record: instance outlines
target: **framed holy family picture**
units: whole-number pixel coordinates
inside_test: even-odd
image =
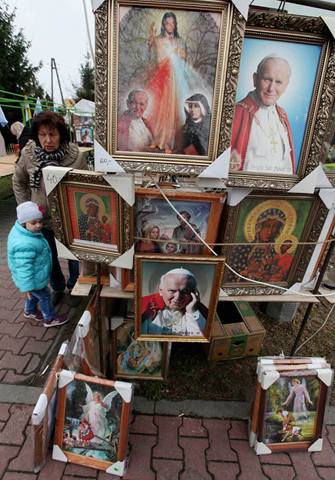
[[[223,289],[229,295],[262,295],[280,294],[284,291],[275,286],[288,288],[297,282],[301,282],[315,246],[307,243],[317,242],[319,236],[326,217],[326,208],[317,196],[305,195],[272,195],[269,200],[265,199],[264,195],[252,194],[246,197],[236,206],[227,206],[225,214],[225,235],[223,241],[222,253],[226,258],[226,262],[233,270],[225,269],[223,281]],[[256,284],[257,282],[265,282],[272,286]]]
[[[101,470],[119,476],[123,476],[127,449],[127,441],[130,418],[130,408],[132,396],[132,387],[130,383],[112,381],[69,372],[64,370],[60,373],[57,417],[52,459],[66,462],[74,463]]]
[[[158,341],[176,341],[209,342],[217,305],[225,260],[221,257],[197,256],[166,256],[142,255],[136,254],[135,259],[135,339]]]
[[[196,0],[192,1],[176,0],[158,0],[154,3],[150,0],[106,0],[96,11],[96,36],[97,44],[96,97],[101,106],[101,114],[96,120],[96,138],[121,165],[127,171],[145,171],[149,164],[151,172],[180,173],[199,173],[212,163],[223,151],[229,148],[235,101],[239,61],[242,48],[245,21],[232,2],[227,0]]]
[[[334,38],[321,18],[303,17],[284,13],[257,11],[250,10],[246,28],[241,60],[231,141],[230,171],[228,185],[261,188],[289,189],[318,166],[320,162],[324,163],[324,136],[335,93],[333,77],[334,63]]]
[[[100,173],[77,170],[72,170],[67,173],[48,196],[50,205],[55,236],[58,241],[80,260],[85,260],[108,264],[129,248],[129,228],[127,228],[127,222],[122,220],[130,217],[130,207]]]
[[[202,244],[201,237],[207,244],[215,244],[225,198],[225,194],[211,193],[201,193],[201,199],[199,193],[174,190],[165,190],[164,193],[175,209],[179,212],[180,216],[172,208],[157,189],[145,188],[136,188],[135,193],[135,202],[132,212],[132,230],[131,237],[134,243],[136,253],[145,253],[169,255],[211,255],[210,250]],[[130,270],[122,269],[122,287],[127,290],[133,290],[133,274]],[[194,231],[186,224],[185,219],[192,225]]]

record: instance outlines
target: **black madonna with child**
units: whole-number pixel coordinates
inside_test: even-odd
[[[287,223],[287,208],[276,207],[274,201],[264,202],[262,212],[260,208],[262,204],[255,207],[249,215],[252,215],[254,211],[259,211],[254,228],[254,236],[250,245],[239,245],[234,248],[232,253],[231,264],[234,269],[241,275],[250,279],[259,280],[264,280],[268,277],[267,273],[270,273],[273,260],[276,255],[276,251],[272,243],[274,243],[282,233]],[[231,273],[228,275],[228,281],[236,282],[243,280]],[[245,223],[251,222],[252,220],[247,218]],[[245,235],[251,240],[250,233]],[[268,203],[269,208],[266,207]]]

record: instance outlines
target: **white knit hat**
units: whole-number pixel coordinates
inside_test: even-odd
[[[42,209],[40,209],[38,205],[30,201],[28,201],[21,204],[16,208],[18,221],[21,225],[29,221],[31,221],[37,219],[43,218],[43,214]]]

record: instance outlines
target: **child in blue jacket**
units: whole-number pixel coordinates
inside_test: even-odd
[[[26,297],[24,316],[27,318],[32,318],[38,321],[44,320],[44,326],[47,327],[59,326],[65,324],[68,320],[68,316],[56,314],[51,299],[51,294],[48,285],[52,268],[52,257],[50,248],[46,240],[41,232],[43,213],[42,208],[30,201],[20,204],[17,208],[17,221],[9,233],[7,245],[8,257],[8,264],[11,271],[13,280],[15,284]],[[38,303],[40,303],[41,312],[37,307]]]

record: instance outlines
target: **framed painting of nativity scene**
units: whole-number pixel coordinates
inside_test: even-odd
[[[326,208],[317,196],[305,195],[272,195],[270,200],[264,199],[264,195],[253,194],[246,197],[235,207],[227,206],[225,220],[226,227],[223,242],[222,252],[226,258],[226,262],[232,270],[226,269],[223,281],[223,289],[229,295],[279,294],[284,293],[282,287],[288,288],[297,282],[301,281],[313,251],[314,245],[299,244],[317,241],[326,217]],[[256,284],[262,282],[269,285]]]
[[[250,10],[246,28],[241,60],[231,141],[231,160],[228,186],[271,188],[288,190],[318,166],[320,162],[324,162],[323,151],[324,134],[335,93],[334,84],[331,73],[334,67],[334,41],[330,31],[321,18],[295,16],[285,13],[257,11]]]
[[[121,165],[127,171],[144,170],[149,161],[151,172],[199,173],[229,147],[236,90],[236,79],[243,40],[245,21],[231,1],[196,0],[192,2],[179,0],[164,1],[158,0],[154,4],[149,0],[128,1],[118,0],[108,0],[96,10],[96,32],[97,44],[102,46],[97,51],[97,64],[108,65],[108,72],[97,69],[96,95],[102,106],[107,103],[106,116],[101,115],[96,124],[96,138]]]
[[[48,197],[51,211],[55,238],[80,260],[85,260],[108,264],[129,248],[129,235],[126,223],[120,220],[130,216],[130,207],[104,178],[100,173],[74,170],[68,172],[51,192]]]
[[[60,375],[57,418],[53,452],[53,459],[83,465],[119,475],[126,456],[127,440],[130,417],[130,406],[132,394],[132,384],[123,382],[116,382],[80,374],[73,375],[69,372],[62,371]]]
[[[135,339],[139,340],[209,342],[212,326],[214,320],[225,260],[220,257],[198,256],[164,256],[142,255],[136,254],[135,259]]]

